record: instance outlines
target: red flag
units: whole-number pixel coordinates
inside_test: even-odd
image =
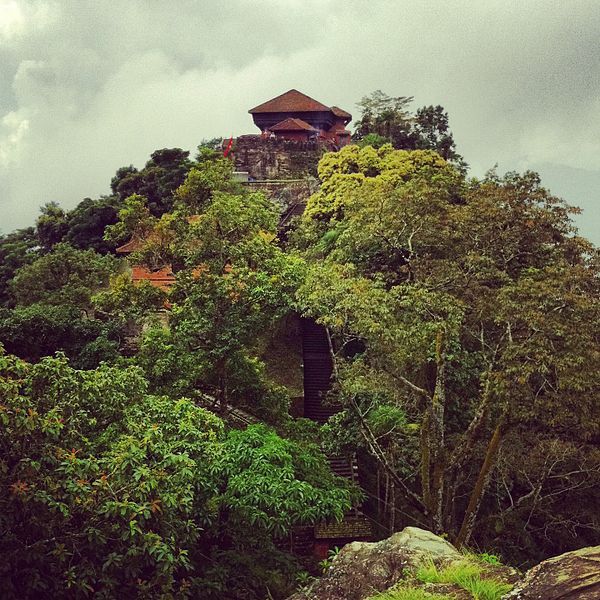
[[[225,149],[223,153],[223,156],[226,157],[228,156],[232,148],[233,144],[233,137],[231,137],[226,148]]]

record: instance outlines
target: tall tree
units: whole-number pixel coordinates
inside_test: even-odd
[[[189,159],[189,152],[178,148],[167,148],[154,151],[143,169],[139,171],[132,166],[120,168],[111,181],[111,190],[123,200],[135,193],[147,198],[149,211],[155,216],[159,216],[172,209],[174,200],[173,193],[184,181],[188,172],[193,164]]]
[[[169,264],[175,273],[176,283],[169,296],[171,306],[169,331],[153,335],[149,344],[143,344],[140,359],[153,377],[154,384],[189,393],[207,391],[218,399],[223,413],[227,412],[229,404],[244,402],[246,390],[255,385],[260,374],[257,345],[258,338],[283,314],[291,309],[293,294],[301,276],[302,262],[280,250],[277,241],[278,208],[262,194],[243,189],[231,179],[231,162],[221,159],[203,161],[190,172],[184,184],[177,190],[175,210],[159,219],[150,216],[140,197],[131,197],[122,213],[122,228],[137,236],[141,247],[131,258],[153,268]],[[165,374],[157,365],[172,365]]]
[[[312,266],[299,298],[307,313],[331,329],[337,354],[337,396],[347,408],[345,417],[361,435],[362,443],[403,496],[403,508],[437,532],[449,532],[460,545],[469,541],[483,509],[489,519],[496,510],[485,503],[503,444],[517,430],[541,428],[559,441],[573,427],[588,441],[600,430],[598,373],[592,366],[598,359],[598,276],[593,247],[575,235],[569,216],[573,210],[543,189],[536,174],[509,174],[503,178],[492,175],[482,181],[466,183],[450,165],[423,162],[423,154],[383,149],[347,149],[323,159],[319,170],[324,182],[320,192],[310,199],[299,235]],[[388,432],[382,435],[378,418],[393,409],[404,414]],[[584,396],[586,409],[576,412],[569,407]]]
[[[62,241],[68,230],[68,221],[66,212],[55,201],[47,203],[41,207],[41,214],[36,221],[36,230],[38,239],[41,246],[45,251],[49,251],[57,244]]]
[[[4,236],[0,236],[0,305],[8,306],[11,301],[9,283],[19,269],[32,262],[38,257],[39,242],[34,227],[18,230]]]
[[[391,142],[396,148],[413,149],[415,145],[415,136],[413,130],[413,117],[408,108],[414,97],[392,97],[379,90],[377,90],[368,96],[363,97],[357,105],[360,109],[361,113],[360,119],[356,122],[353,139],[359,141],[369,134],[375,134]]]
[[[467,167],[463,159],[456,151],[456,145],[449,127],[448,114],[441,105],[420,107],[414,115],[409,109],[414,97],[392,97],[378,90],[362,98],[358,105],[362,114],[356,123],[353,139],[362,146],[371,145],[378,148],[388,141],[396,148],[408,150],[425,149],[437,151],[444,159],[453,162],[463,170]]]

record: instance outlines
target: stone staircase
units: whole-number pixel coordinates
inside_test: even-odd
[[[341,406],[327,401],[327,394],[330,388],[333,366],[327,333],[324,327],[304,317],[301,321],[301,331],[303,347],[304,379],[304,417],[322,424],[341,410]],[[321,523],[313,527],[300,526],[295,528],[289,538],[281,540],[278,546],[301,555],[317,553],[322,558],[326,557],[328,548],[358,539],[371,539],[373,535],[371,524],[358,506],[349,511],[341,523]],[[344,477],[359,486],[357,459],[353,456],[338,456],[329,454],[327,459],[332,472],[339,477]],[[260,422],[256,417],[241,409],[234,407],[229,407],[225,418],[232,427],[241,428]],[[198,394],[195,399],[200,406],[220,415],[218,401],[208,394]]]
[[[327,394],[330,389],[333,365],[326,328],[312,320],[304,318],[301,321],[301,328],[303,347],[304,377],[304,417],[322,424],[341,410],[341,406],[328,401]],[[371,524],[359,507],[355,507],[345,517],[341,523],[323,523],[315,526],[313,534],[315,540],[319,540],[319,548],[322,555],[326,556],[327,548],[333,545],[357,539],[370,539],[373,534]],[[350,480],[358,485],[358,465],[355,457],[328,455],[327,459],[333,473]]]

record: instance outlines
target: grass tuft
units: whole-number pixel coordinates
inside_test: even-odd
[[[483,570],[481,566],[466,561],[454,563],[440,570],[436,566],[431,560],[419,568],[415,578],[424,583],[434,583],[456,584],[470,593],[475,600],[500,600],[501,596],[508,592],[513,586],[493,579],[487,579],[482,577]]]
[[[449,596],[428,592],[420,588],[409,587],[388,590],[370,598],[367,600],[448,600]]]

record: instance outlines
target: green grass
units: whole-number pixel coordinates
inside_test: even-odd
[[[370,600],[449,600],[449,596],[427,592],[420,588],[407,587],[407,588],[392,589],[367,599]]]
[[[463,587],[470,592],[476,600],[498,600],[512,589],[512,585],[501,582],[491,579],[483,579],[479,578],[468,582],[468,586],[460,586]]]
[[[418,569],[416,578],[423,583],[437,583],[456,584],[470,593],[475,600],[500,600],[501,596],[508,592],[512,587],[511,585],[491,579],[482,578],[483,567],[471,562],[460,562],[454,563],[443,569],[439,570],[431,560]]]

